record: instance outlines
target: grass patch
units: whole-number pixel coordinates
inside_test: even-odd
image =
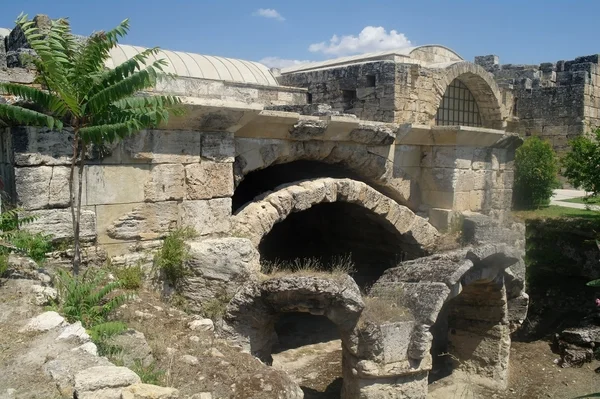
[[[358,323],[359,327],[369,324],[381,325],[382,324],[413,320],[413,317],[409,310],[399,305],[397,301],[391,298],[371,296],[363,297],[363,299],[365,306],[362,312]]]
[[[185,262],[189,259],[189,251],[185,243],[186,240],[196,237],[197,233],[191,228],[176,229],[166,237],[160,250],[156,255],[154,261],[155,266],[164,276],[167,281],[174,287],[178,287],[185,279],[188,274],[188,271],[185,266]]]
[[[122,283],[122,288],[130,290],[137,290],[142,286],[144,275],[142,268],[140,263],[131,266],[125,267],[116,267],[108,262],[107,269]]]
[[[513,211],[513,216],[517,219],[523,221],[533,219],[546,219],[569,218],[578,218],[591,220],[600,222],[600,212],[591,210],[562,207],[560,206],[550,205],[552,206],[545,207],[535,210],[527,210]]]
[[[6,253],[0,253],[0,277],[1,277],[7,272],[8,268],[8,256],[10,256]]]
[[[166,372],[158,367],[155,362],[145,366],[143,364],[140,360],[136,360],[134,364],[131,368],[141,379],[142,383],[149,384],[158,385],[162,385],[161,383]]]
[[[333,257],[327,262],[317,258],[298,258],[291,261],[284,261],[278,260],[271,262],[263,262],[261,265],[261,271],[269,278],[280,277],[288,275],[311,277],[325,276],[330,277],[341,277],[352,274],[356,271],[355,265],[350,254],[346,255]]]
[[[576,203],[594,205],[600,205],[600,197],[577,197],[579,198],[574,198],[562,200],[560,201],[563,202]]]

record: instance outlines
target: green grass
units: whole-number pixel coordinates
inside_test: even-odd
[[[583,204],[600,205],[600,197],[578,197],[578,198],[567,199],[565,200],[560,200],[563,202],[578,203]],[[587,202],[585,199],[587,198]]]
[[[536,219],[559,218],[578,218],[591,220],[600,222],[600,212],[591,210],[562,207],[560,206],[550,205],[552,206],[545,207],[535,210],[529,210],[513,211],[513,215],[520,220]]]

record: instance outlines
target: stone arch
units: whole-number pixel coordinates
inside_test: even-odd
[[[228,305],[224,319],[224,331],[252,354],[268,364],[272,363],[271,350],[276,341],[275,322],[281,313],[304,312],[316,315],[323,315],[336,325],[343,341],[347,340],[357,323],[364,305],[358,286],[350,276],[344,276],[333,278],[302,276],[273,277],[264,281],[250,282],[234,296]]]
[[[395,201],[416,211],[419,205],[418,190],[413,189],[415,184],[409,177],[404,175],[400,176],[398,171],[394,171],[394,164],[390,156],[390,146],[371,146],[357,143],[326,141],[293,141],[274,139],[236,138],[236,155],[234,165],[234,174],[235,186],[238,187],[243,180],[249,173],[266,169],[271,166],[285,164],[300,161],[315,161],[345,168],[355,176],[349,175],[345,177],[360,180],[376,188]]]
[[[488,244],[479,247],[430,256],[402,263],[398,267],[388,270],[375,284],[374,289],[381,293],[401,291],[398,304],[407,307],[415,317],[415,323],[407,349],[407,358],[431,364],[431,356],[443,352],[450,352],[458,361],[452,361],[451,368],[479,375],[483,381],[502,386],[506,384],[510,343],[510,332],[504,276],[505,269],[520,261],[520,256],[506,244]]]
[[[345,202],[357,205],[371,211],[381,218],[399,234],[403,237],[404,243],[416,256],[421,256],[431,250],[438,235],[438,231],[424,219],[418,216],[405,206],[401,205],[364,183],[349,179],[320,178],[312,180],[297,182],[279,187],[275,191],[267,193],[244,207],[233,218],[233,230],[235,234],[249,238],[257,247],[265,235],[270,232],[274,225],[286,219],[291,213],[303,211],[322,203]]]
[[[460,80],[471,92],[477,103],[482,120],[483,128],[504,129],[507,116],[507,112],[502,102],[502,96],[498,86],[491,74],[480,66],[466,61],[452,63],[441,70],[441,78],[436,88],[436,104],[435,111],[440,107],[442,99],[449,85],[456,79]],[[435,121],[435,113],[431,119],[432,126]]]

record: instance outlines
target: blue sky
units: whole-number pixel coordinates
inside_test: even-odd
[[[354,1],[304,0],[300,1],[152,0],[60,0],[29,0],[24,1],[3,1],[0,7],[0,27],[12,27],[16,17],[22,10],[30,15],[45,13],[52,17],[69,16],[74,32],[80,34],[88,34],[95,30],[109,29],[125,18],[130,18],[132,29],[124,43],[253,60],[266,62],[272,66],[281,66],[296,61],[328,59],[346,55],[412,45],[441,44],[452,48],[469,61],[476,55],[498,54],[502,63],[536,63],[557,61],[600,52],[600,34],[597,28],[600,15],[600,0],[506,0],[498,1],[484,0]]]

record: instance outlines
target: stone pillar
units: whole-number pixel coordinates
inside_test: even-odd
[[[414,320],[379,323],[367,320],[359,323],[349,340],[344,340],[342,364],[343,372],[343,378],[342,399],[375,399],[384,397],[395,398],[420,399],[427,398],[428,372],[431,368],[431,356],[427,355],[424,359],[417,360],[409,358],[408,351],[415,322]],[[366,304],[367,308],[371,305],[367,300]]]

